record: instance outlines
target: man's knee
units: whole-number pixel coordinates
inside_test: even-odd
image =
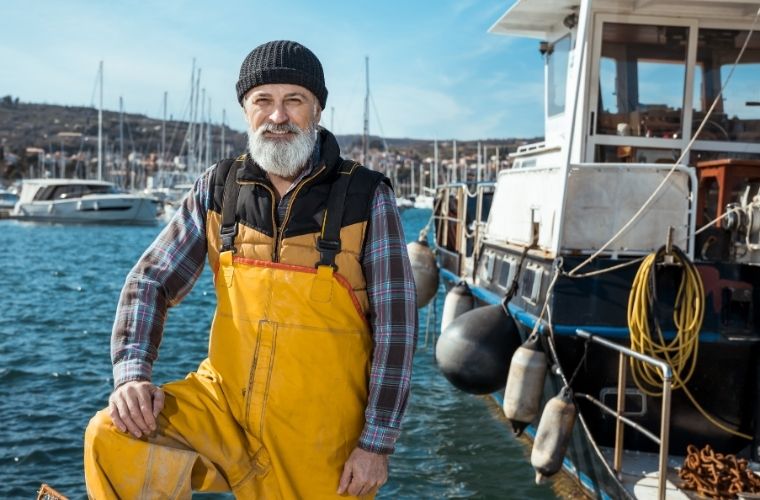
[[[89,422],[85,431],[85,450],[92,451],[104,442],[109,440],[118,430],[114,425],[108,411],[105,409],[96,413]]]

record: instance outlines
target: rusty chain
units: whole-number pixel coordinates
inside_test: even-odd
[[[732,454],[715,453],[708,444],[701,450],[690,444],[687,448],[687,454],[682,467],[679,471],[679,476],[683,481],[681,487],[696,491],[699,495],[709,498],[736,498],[738,493],[760,493],[760,478],[749,468],[747,459],[738,459]]]

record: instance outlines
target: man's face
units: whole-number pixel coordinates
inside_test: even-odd
[[[250,129],[257,130],[263,125],[269,123],[277,125],[291,123],[305,131],[311,126],[318,123],[321,116],[321,110],[317,100],[311,91],[301,86],[290,84],[265,84],[253,88],[245,95],[243,103],[244,113]],[[273,140],[287,140],[292,139],[292,133],[280,133],[266,132],[263,137]]]
[[[255,87],[246,94],[243,103],[243,110],[249,126],[249,151],[253,160],[267,172],[289,179],[295,178],[307,164],[317,138],[317,127],[321,114],[317,99],[310,91],[300,86],[289,84],[268,84]]]

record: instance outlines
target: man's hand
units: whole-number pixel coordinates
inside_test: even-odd
[[[156,430],[156,418],[164,406],[164,392],[158,387],[147,381],[129,381],[118,387],[109,398],[109,413],[115,426],[122,432],[129,432],[137,438]]]
[[[340,496],[346,493],[353,496],[361,496],[375,491],[387,481],[388,475],[388,456],[369,452],[357,447],[352,452],[345,464],[337,492]]]

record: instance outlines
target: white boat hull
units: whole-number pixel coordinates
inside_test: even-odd
[[[124,194],[110,194],[87,196],[78,199],[43,201],[19,202],[11,214],[12,218],[22,221],[57,223],[151,225],[156,223],[158,203],[155,198],[143,196]]]

